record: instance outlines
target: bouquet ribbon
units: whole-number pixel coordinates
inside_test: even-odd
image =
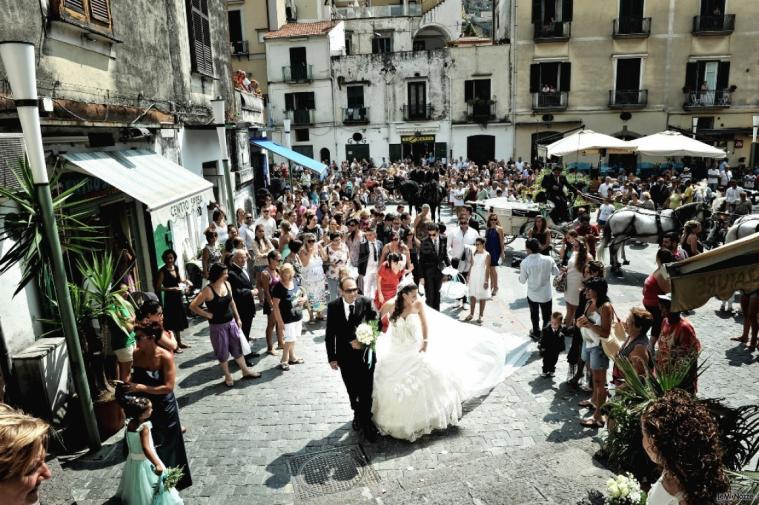
[[[368,368],[370,368],[371,369],[374,350],[373,346],[367,346],[364,351],[364,359],[367,364]]]

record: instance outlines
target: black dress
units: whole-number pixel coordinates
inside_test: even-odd
[[[179,417],[177,401],[173,392],[163,395],[145,394],[144,396],[151,400],[153,410],[150,419],[153,426],[151,431],[158,455],[165,467],[182,467],[184,474],[177,486],[178,490],[193,485]],[[133,383],[154,387],[165,385],[163,370],[152,370],[134,366],[131,378]]]
[[[188,322],[184,306],[183,293],[175,291],[163,291],[164,329],[175,332],[180,332],[188,328]],[[179,286],[180,279],[175,267],[174,272],[169,271],[165,265],[161,270],[163,274],[162,285],[163,288],[175,288]]]

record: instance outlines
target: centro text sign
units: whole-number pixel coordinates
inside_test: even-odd
[[[432,135],[403,135],[399,138],[401,138],[401,143],[409,143],[411,144],[421,142],[434,142],[436,136]]]

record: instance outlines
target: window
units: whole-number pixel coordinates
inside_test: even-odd
[[[55,0],[50,4],[53,10],[53,14],[62,20],[72,20],[92,25],[98,30],[103,30],[108,32],[112,32],[112,21],[110,7],[110,0]]]
[[[491,79],[474,79],[474,80],[465,80],[465,101],[468,102],[480,100],[491,100]]]
[[[244,54],[248,52],[243,36],[243,31],[242,14],[240,10],[229,10],[228,13],[229,36],[231,45],[233,50],[233,54]]]
[[[353,32],[351,31],[345,31],[345,54],[350,56],[353,52],[352,44],[353,38]]]
[[[532,20],[534,24],[538,24],[545,25],[551,23],[558,23],[571,21],[573,16],[573,0],[533,0],[532,5]]]
[[[285,101],[285,110],[289,111],[309,109],[311,110],[315,109],[314,92],[299,92],[297,93],[287,93],[284,95]]]
[[[392,33],[376,33],[372,40],[372,53],[376,54],[383,53],[388,53],[392,52]]]
[[[427,118],[426,87],[426,82],[408,82],[408,95],[407,118],[410,119],[423,119]]]
[[[297,128],[293,131],[295,131],[295,138],[296,142],[301,142],[308,141],[310,140],[309,129],[305,129]]]
[[[699,116],[698,121],[697,130],[709,130],[714,129],[714,120],[715,120],[714,116]]]
[[[188,21],[192,67],[193,71],[209,76],[213,76],[213,64],[211,47],[210,26],[208,11],[208,0],[187,0],[188,12]]]
[[[729,101],[729,83],[730,61],[698,61],[687,63],[684,91],[689,94],[688,104],[711,105],[727,104]]]
[[[358,108],[364,106],[364,90],[363,86],[347,86],[347,104],[348,108]]]
[[[308,80],[308,66],[306,56],[306,47],[294,47],[289,49],[290,57],[291,75],[291,79],[295,81],[303,81]]]
[[[571,63],[567,62],[547,62],[532,64],[530,70],[530,93],[549,93],[561,92],[570,90],[571,71]]]

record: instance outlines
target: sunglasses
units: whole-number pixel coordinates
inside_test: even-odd
[[[401,240],[397,237],[395,237],[391,239],[393,240],[391,241],[397,241]]]
[[[430,233],[429,236],[431,238],[436,238],[438,236],[437,233]]]
[[[307,243],[314,243],[317,241],[314,239],[311,239],[307,240]]]
[[[352,288],[348,289],[344,289],[343,291],[346,293],[351,294],[349,293],[354,293],[358,292],[358,289],[356,288]]]

